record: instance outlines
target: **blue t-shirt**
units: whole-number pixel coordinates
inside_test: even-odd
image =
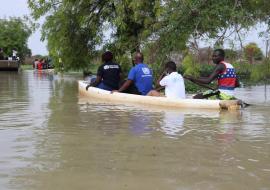
[[[152,91],[152,86],[153,80],[152,71],[147,65],[143,63],[139,63],[131,69],[128,75],[128,80],[132,80],[135,84],[135,85],[140,93],[143,95],[146,95],[151,89]]]

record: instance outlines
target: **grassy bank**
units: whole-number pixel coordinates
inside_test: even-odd
[[[33,70],[33,66],[29,64],[21,64],[21,69],[24,70]]]

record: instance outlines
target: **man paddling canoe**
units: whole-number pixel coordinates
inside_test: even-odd
[[[223,49],[215,49],[212,56],[213,63],[217,65],[216,66],[213,72],[207,77],[194,78],[194,77],[187,75],[185,78],[195,83],[204,85],[206,84],[210,84],[212,81],[217,80],[218,82],[218,90],[213,90],[205,92],[207,93],[202,93],[194,96],[195,99],[206,98],[215,96],[219,99],[226,100],[235,99],[234,94],[234,89],[239,86],[239,82],[236,75],[234,67],[231,64],[224,61],[225,55],[225,53]]]

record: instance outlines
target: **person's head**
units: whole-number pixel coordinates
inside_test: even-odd
[[[225,51],[222,49],[218,49],[214,50],[212,57],[212,59],[213,63],[217,64],[221,62],[222,61],[224,61],[225,55]]]
[[[143,63],[144,58],[142,53],[140,52],[136,52],[134,56],[134,62],[135,64],[142,63]]]
[[[168,73],[175,72],[177,68],[176,69],[176,65],[175,62],[171,61],[167,62],[165,65],[165,69],[166,69]]]
[[[113,60],[113,56],[112,52],[108,51],[106,51],[106,52],[102,54],[102,61],[105,62],[109,62]]]

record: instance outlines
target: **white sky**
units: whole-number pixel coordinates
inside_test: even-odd
[[[30,11],[27,4],[27,0],[0,0],[0,18],[7,18],[11,16],[21,17],[24,15],[30,15]],[[34,55],[39,54],[44,55],[48,54],[48,52],[46,46],[46,42],[43,42],[39,39],[41,38],[41,34],[40,30],[38,30],[30,36],[28,43],[29,47],[32,51],[33,56]],[[263,39],[258,36],[258,32],[259,32],[265,29],[265,26],[259,26],[258,24],[258,26],[247,34],[243,41],[244,45],[250,42],[256,42],[262,50],[264,53],[265,49],[265,43]],[[211,45],[212,44],[207,44],[201,43],[207,46]]]
[[[20,17],[21,17],[25,15],[30,15],[30,10],[28,9],[27,0],[0,0],[0,18],[7,18],[11,16]],[[43,42],[39,39],[41,38],[41,34],[40,30],[38,30],[30,36],[28,43],[29,48],[32,50],[32,54],[34,55],[39,54],[43,55],[47,55],[48,53],[46,46],[46,42]]]

